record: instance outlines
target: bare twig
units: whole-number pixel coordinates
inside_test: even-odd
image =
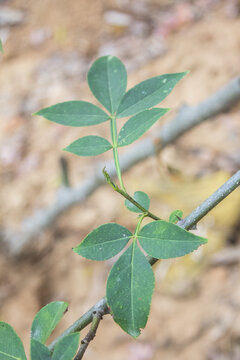
[[[134,165],[155,154],[157,150],[161,149],[178,139],[181,135],[197,125],[208,119],[213,117],[222,112],[226,111],[240,100],[240,76],[238,76],[221,89],[196,106],[190,107],[184,106],[175,117],[171,121],[160,128],[159,132],[155,134],[156,138],[148,137],[140,141],[120,157],[121,171],[124,172]],[[2,251],[8,252],[12,256],[21,254],[25,247],[30,241],[37,240],[39,235],[47,228],[53,224],[59,216],[75,205],[83,203],[95,190],[105,183],[102,173],[102,169],[104,166],[101,162],[96,168],[95,173],[90,175],[80,186],[73,188],[64,188],[57,192],[56,200],[46,208],[39,210],[23,221],[18,231],[3,230],[0,234]],[[106,165],[108,172],[113,179],[116,175],[114,162],[110,160]]]
[[[81,342],[81,345],[77,354],[74,359],[75,360],[81,360],[90,342],[91,341],[93,340],[95,336],[100,322],[102,318],[102,316],[101,312],[94,312],[90,330],[89,331],[85,337]]]
[[[77,320],[66,330],[48,346],[49,350],[52,351],[58,342],[66,336],[72,333],[80,331],[83,329],[92,322],[94,313],[101,314],[101,316],[108,314],[110,311],[109,307],[107,305],[106,299],[105,297],[100,300],[91,308]]]
[[[198,223],[205,215],[225,198],[240,185],[240,169],[225,183],[214,193],[200,205],[184,219],[178,222],[179,226],[185,229],[189,229],[196,224],[196,218]],[[81,330],[87,326],[92,321],[94,312],[101,312],[102,316],[109,313],[110,311],[107,305],[106,297],[104,297],[82,316],[63,333],[57,338],[49,345],[49,349],[52,351],[58,342],[65,336],[70,334]],[[151,257],[147,257],[151,265],[155,264],[158,260]]]

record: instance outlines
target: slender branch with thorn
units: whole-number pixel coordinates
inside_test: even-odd
[[[177,225],[184,229],[188,230],[198,223],[202,218],[222,201],[240,185],[240,170],[239,170],[215,192],[209,197],[201,204],[189,214],[186,218],[179,221]],[[81,330],[91,323],[93,319],[95,314],[101,314],[101,316],[97,322],[96,330],[103,315],[109,314],[110,310],[107,304],[106,298],[104,297],[99,301],[89,310],[83,315],[57,338],[48,346],[49,350],[52,351],[58,342],[66,336],[70,334]],[[148,256],[148,260],[151,265],[153,265],[159,260]],[[86,347],[87,348],[89,341]]]
[[[151,136],[145,138],[144,140],[140,141],[120,157],[121,171],[125,172],[134,165],[156,154],[156,151],[162,149],[175,141],[182,135],[199,124],[225,111],[227,111],[240,101],[240,76],[235,77],[229,83],[197,105],[193,106],[184,106],[173,119],[161,127],[155,134],[158,146]],[[81,185],[74,188],[65,188],[57,192],[55,201],[47,207],[37,211],[22,222],[17,232],[10,229],[0,229],[0,243],[1,251],[13,256],[20,256],[24,251],[29,243],[31,244],[39,239],[39,235],[47,228],[51,226],[62,214],[75,205],[83,203],[92,193],[105,183],[101,171],[103,164],[99,163],[94,174],[90,174]],[[116,176],[116,172],[114,162],[110,161],[107,165],[108,171],[112,178]]]

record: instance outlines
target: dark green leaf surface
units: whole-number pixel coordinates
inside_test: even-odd
[[[3,360],[27,360],[26,357],[24,350],[23,345],[20,339],[14,330],[9,324],[2,322],[0,322],[0,359]]]
[[[160,221],[151,222],[143,227],[140,231],[138,237],[140,243],[142,247],[149,255],[160,259],[173,258],[185,255],[197,249],[201,245],[207,243],[207,239],[197,236],[185,230],[174,224],[164,221],[160,220]]]
[[[173,223],[177,223],[179,220],[179,218],[182,218],[183,212],[180,210],[176,210],[172,212],[169,217],[169,222]]]
[[[150,200],[148,196],[145,192],[139,191],[138,191],[134,193],[133,199],[136,201],[143,207],[147,210],[149,209],[150,204]],[[128,200],[126,198],[125,203],[125,205],[130,211],[138,213],[141,213],[142,211]]]
[[[144,81],[140,83],[128,91],[124,96],[119,106],[117,113],[117,117],[124,117],[129,116],[150,108],[160,103],[162,100],[166,98],[168,94],[172,91],[174,87],[188,72],[182,72],[184,73],[167,74],[151,78]]]
[[[93,94],[104,107],[112,114],[116,111],[121,100],[126,90],[127,80],[127,73],[124,64],[117,58],[113,56],[103,56],[96,60],[93,64],[88,73],[88,83],[91,90]]]
[[[68,304],[65,302],[60,301],[56,302],[53,302],[48,304],[39,311],[35,317],[33,323],[32,322],[31,335],[31,339],[35,339],[44,344],[55,328],[60,320],[67,309]]]
[[[110,258],[114,256],[120,252],[126,245],[129,240],[132,236],[132,233],[126,228],[118,224],[113,223],[109,223],[100,226],[87,235],[83,241],[79,245],[73,249],[76,253],[88,259],[97,260],[105,260]]]
[[[132,143],[143,135],[157,120],[169,111],[169,109],[163,109],[155,108],[150,110],[146,110],[134,116],[127,121],[121,129],[119,133],[118,140],[118,146],[124,146],[128,145]]]
[[[89,126],[101,123],[106,121],[109,119],[109,115],[102,110],[98,107],[88,102],[82,101],[69,101],[67,102],[59,103],[55,105],[45,108],[41,110],[35,114],[43,117],[49,120],[63,125],[76,127]]]
[[[145,327],[149,314],[151,299],[154,287],[154,276],[150,265],[143,254],[140,250],[135,242],[125,251],[114,265],[109,275],[107,283],[107,301],[113,314],[114,321],[119,324],[122,329],[135,338],[140,335],[140,329]]]
[[[31,360],[51,360],[51,354],[47,347],[38,341],[34,339],[32,339],[31,342]]]
[[[52,360],[72,360],[77,351],[79,343],[80,333],[74,333],[64,337],[63,339],[59,341],[55,347],[52,357]]]
[[[85,136],[87,137],[80,138],[65,148],[64,150],[77,155],[80,156],[92,156],[101,154],[111,149],[113,147],[112,146],[109,142],[109,141],[104,138],[97,136]]]

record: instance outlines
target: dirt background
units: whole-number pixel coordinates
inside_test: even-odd
[[[119,56],[129,68],[129,87],[149,77],[165,73],[191,70],[189,74],[162,104],[173,109],[163,122],[170,120],[182,104],[195,105],[239,74],[240,44],[240,4],[238,0],[198,0],[194,1],[152,0],[101,0],[51,0],[33,1],[9,0],[0,2],[0,37],[3,41],[4,53],[0,60],[0,179],[1,183],[0,204],[0,224],[2,229],[19,229],[22,221],[37,209],[51,204],[61,184],[59,159],[63,154],[61,149],[80,136],[91,133],[91,129],[77,129],[62,127],[31,115],[35,111],[57,102],[78,99],[95,102],[86,83],[86,74],[92,61],[99,55],[108,54]],[[148,323],[138,340],[133,340],[118,327],[108,315],[102,321],[97,336],[85,354],[86,359],[112,360],[201,359],[240,359],[240,276],[239,261],[227,265],[212,266],[214,255],[228,247],[237,252],[240,239],[240,194],[238,189],[200,222],[197,233],[208,238],[209,243],[192,254],[183,258],[159,262],[154,266],[156,285]],[[124,208],[122,199],[107,187],[101,187],[83,204],[70,210],[45,232],[30,255],[17,259],[7,257],[2,250],[0,257],[0,319],[10,323],[21,337],[28,353],[29,349],[29,331],[33,317],[40,308],[50,301],[64,300],[69,302],[69,310],[56,331],[57,335],[104,295],[106,280],[114,259],[101,263],[89,261],[78,256],[70,250],[92,229],[105,222],[117,222],[131,229],[135,227],[136,217]],[[157,156],[137,165],[123,176],[129,193],[139,190],[146,191],[151,199],[151,211],[166,219],[173,210],[181,208],[185,216],[240,167],[240,106],[236,107],[191,131]],[[64,154],[68,162],[71,187],[80,184],[100,160],[110,159],[110,154],[88,159]],[[105,124],[94,128],[95,134],[109,136],[109,131]],[[9,16],[7,8],[13,11]]]

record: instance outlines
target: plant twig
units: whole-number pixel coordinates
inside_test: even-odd
[[[239,170],[213,194],[194,210],[184,219],[179,221],[177,225],[185,229],[189,229],[198,222],[211,210],[216,206],[232,192],[240,185],[240,170]],[[106,314],[110,313],[110,309],[108,308],[106,298],[104,297],[74,323],[49,345],[49,350],[52,351],[58,342],[65,336],[70,334],[81,330],[87,326],[92,320],[94,311],[101,312],[102,316]],[[152,266],[154,264],[159,260],[148,256],[148,260]]]
[[[22,222],[18,231],[12,231],[8,229],[3,229],[0,233],[0,244],[1,250],[13,256],[17,256],[21,254],[29,243],[32,243],[38,239],[40,234],[47,228],[51,226],[58,218],[62,214],[75,205],[83,203],[92,193],[105,183],[102,173],[103,164],[99,163],[94,174],[90,174],[80,186],[73,188],[65,188],[58,191],[55,201],[47,207],[39,210]],[[161,127],[159,131],[155,133],[155,139],[158,143],[157,149],[160,150],[177,139],[183,134],[199,124],[227,110],[237,103],[240,99],[240,75],[232,80],[225,86],[209,97],[208,97],[198,105],[191,107],[185,105],[172,120]],[[152,137],[148,137],[137,143],[129,150],[120,157],[121,171],[125,172],[134,165],[156,154],[156,141],[153,141]],[[106,165],[108,172],[113,179],[116,175],[114,161],[110,161]]]
[[[102,299],[97,302],[97,303],[78,319],[67,329],[57,338],[48,346],[49,350],[52,352],[57,343],[61,340],[66,336],[73,333],[80,331],[83,329],[92,322],[94,312],[95,313],[101,313],[101,316],[105,315],[110,313],[110,310],[107,304],[106,299],[104,296]]]
[[[74,360],[81,360],[89,344],[94,338],[96,334],[98,327],[102,318],[102,316],[101,312],[94,311],[93,313],[93,317],[90,329],[86,336],[85,337],[81,342],[81,345],[76,356],[75,356]]]
[[[68,163],[65,157],[61,156],[59,160],[60,167],[61,171],[61,177],[62,185],[66,187],[70,187],[69,174],[69,170]]]
[[[102,170],[107,183],[116,191],[138,208],[149,217],[155,220],[161,220],[161,219],[146,209],[134,199],[124,190],[121,189],[112,181],[110,176],[105,169]]]

